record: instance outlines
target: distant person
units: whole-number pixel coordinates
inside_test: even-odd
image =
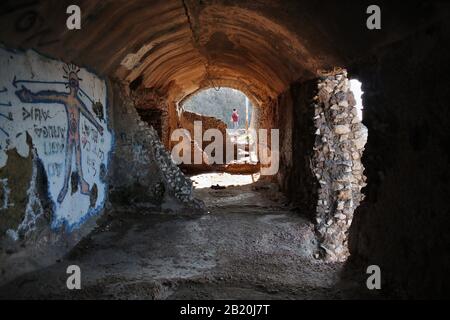
[[[238,129],[239,123],[239,115],[236,109],[233,109],[233,114],[232,112],[231,120],[233,124],[233,127],[235,130]]]

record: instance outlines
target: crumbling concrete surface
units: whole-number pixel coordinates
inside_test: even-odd
[[[114,169],[112,179],[110,195],[112,204],[151,207],[158,208],[165,203],[175,210],[186,208],[202,208],[202,203],[193,198],[191,181],[184,176],[182,172],[173,162],[171,156],[162,143],[155,129],[141,119],[136,109],[135,104],[130,95],[121,84],[115,84],[115,100],[118,107],[115,111],[116,124],[115,129],[116,133],[119,138],[114,155]]]
[[[317,244],[313,224],[290,211],[287,202],[274,185],[258,183],[252,185],[229,187],[223,190],[199,189],[195,194],[206,202],[209,213],[205,215],[163,215],[148,210],[119,211],[108,214],[99,228],[83,241],[63,260],[46,269],[28,274],[0,288],[0,298],[99,299],[311,299],[317,298],[336,299],[356,296],[359,292],[358,285],[351,281],[341,282],[339,275],[342,263],[328,263],[312,258]],[[75,264],[81,267],[82,273],[82,291],[69,291],[66,287],[66,267]]]

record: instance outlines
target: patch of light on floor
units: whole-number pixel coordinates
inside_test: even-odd
[[[259,180],[260,174],[243,174],[215,173],[207,173],[191,176],[190,179],[192,180],[194,188],[198,189],[209,188],[214,185],[215,186],[217,185],[225,187],[232,186],[239,186],[246,185],[254,183]]]
[[[354,95],[356,102],[356,107],[358,112],[358,116],[361,121],[363,118],[362,112],[363,110],[362,96],[364,92],[362,90],[362,84],[359,80],[355,79],[351,79],[353,80],[350,80],[350,88]]]

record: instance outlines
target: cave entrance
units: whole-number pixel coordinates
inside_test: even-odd
[[[237,186],[255,183],[260,178],[258,157],[255,146],[256,138],[254,133],[255,125],[255,109],[251,100],[242,91],[228,87],[213,87],[200,90],[182,100],[179,104],[179,127],[186,130],[190,138],[192,155],[201,153],[201,163],[188,163],[184,162],[180,165],[182,169],[193,181],[195,188],[225,188],[231,186]],[[211,137],[211,129],[222,135],[218,142],[217,137]],[[212,148],[212,143],[217,143],[216,148]]]
[[[234,108],[239,115],[237,131],[241,132],[250,127],[254,107],[250,99],[242,92],[236,89],[225,87],[220,87],[218,88],[210,88],[199,91],[182,101],[181,106],[185,111],[199,114],[205,116],[213,117],[220,120],[231,130],[235,129],[234,124],[231,118]]]

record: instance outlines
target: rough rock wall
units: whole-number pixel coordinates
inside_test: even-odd
[[[313,98],[317,92],[317,80],[300,83],[296,82],[291,85],[289,90],[282,94],[278,100],[278,127],[280,131],[280,168],[277,176],[277,180],[282,190],[288,197],[293,204],[304,214],[313,220],[316,214],[318,182],[312,171],[312,160],[314,153],[315,134],[314,119],[314,103]]]
[[[222,121],[216,118],[202,115],[193,112],[183,111],[180,115],[179,120],[179,124],[180,128],[188,130],[192,140],[191,147],[192,162],[193,160],[195,150],[202,152],[211,142],[209,141],[200,141],[194,141],[195,137],[194,132],[194,123],[197,121],[201,122],[202,128],[202,138],[207,129],[218,129],[222,133],[223,137],[223,148],[224,156],[223,160],[225,163],[225,153],[227,140],[228,138],[226,130],[227,130],[227,125]],[[203,164],[208,165],[210,164],[210,160],[205,152],[203,155]]]
[[[331,73],[318,79],[305,82],[291,84],[290,89],[279,96],[276,117],[280,131],[280,169],[277,175],[277,179],[283,191],[291,201],[304,214],[314,220],[319,237],[324,258],[331,261],[344,260],[348,257],[348,230],[353,218],[353,212],[363,198],[361,190],[365,185],[365,180],[361,158],[367,138],[367,130],[357,116],[354,97],[350,89],[346,71]]]
[[[165,193],[165,185],[157,164],[154,160],[153,154],[145,146],[151,143],[150,136],[152,133],[151,128],[141,121],[138,115],[133,102],[123,90],[123,86],[115,83],[113,86],[114,96],[114,119],[115,125],[114,129],[116,138],[116,148],[113,154],[113,173],[111,177],[110,194],[110,201],[115,204],[132,205],[130,204],[151,205],[157,206],[161,203]]]
[[[214,117],[206,116],[199,114],[187,111],[183,111],[180,115],[179,122],[180,127],[187,129],[190,133],[193,138],[194,132],[193,130],[195,121],[200,121],[202,124],[202,133],[209,129],[217,129],[222,132],[225,137],[227,126],[223,121]]]
[[[315,122],[316,130],[315,154],[313,160],[314,172],[320,184],[317,207],[316,228],[320,236],[321,248],[325,250],[326,259],[333,261],[345,261],[349,254],[348,249],[348,230],[352,222],[354,210],[358,207],[364,196],[360,190],[366,186],[366,179],[363,174],[364,168],[361,162],[362,155],[367,138],[367,128],[361,123],[361,119],[357,115],[356,102],[350,89],[346,71],[344,70],[321,77],[318,83],[318,94],[315,98]]]
[[[258,131],[258,135],[260,129],[267,129],[266,146],[270,153],[271,157],[278,157],[278,152],[277,148],[272,146],[272,130],[278,130],[280,126],[279,121],[279,116],[278,110],[281,110],[277,103],[279,103],[278,99],[268,99],[261,104],[254,107],[253,109],[250,127]],[[276,173],[268,175],[262,174],[260,178],[261,180],[270,181],[276,181],[277,177]],[[260,136],[258,136],[258,143],[261,143],[258,147],[258,157],[260,156],[261,146],[263,146]],[[260,167],[268,169],[272,164],[270,163],[266,164],[260,163]]]
[[[142,120],[146,122],[157,131],[160,139],[168,147],[169,135],[169,126],[168,97],[159,90],[152,88],[141,88],[131,91],[130,94],[137,110]]]
[[[141,119],[135,107],[134,102],[129,93],[124,90],[125,86],[120,84],[114,84],[115,100],[115,117],[116,121],[115,130],[117,137],[117,145],[114,155],[114,168],[111,186],[111,202],[118,204],[132,204],[142,206],[159,206],[165,202],[169,202],[173,199],[178,200],[181,205],[188,207],[202,207],[193,197],[191,181],[185,177],[181,171],[173,162],[170,154],[165,148],[154,129]]]
[[[379,54],[364,59],[348,70],[363,83],[364,121],[369,130],[369,137],[363,159],[369,184],[365,190],[367,197],[357,211],[350,233],[350,249],[352,256],[362,258],[364,265],[375,264],[380,266],[382,273],[382,286],[402,288],[410,298],[450,297],[450,256],[449,252],[450,242],[450,208],[448,198],[450,191],[449,151],[450,139],[449,125],[450,115],[448,104],[450,100],[450,65],[448,61],[450,25],[447,21],[431,26],[403,40],[379,50]]]
[[[258,129],[262,128],[268,130],[273,129],[277,129],[278,119],[278,114],[276,111],[278,108],[278,100],[268,100],[259,106],[254,108],[254,110],[251,121],[253,122],[251,127]],[[270,137],[269,139],[269,147],[270,145]]]

